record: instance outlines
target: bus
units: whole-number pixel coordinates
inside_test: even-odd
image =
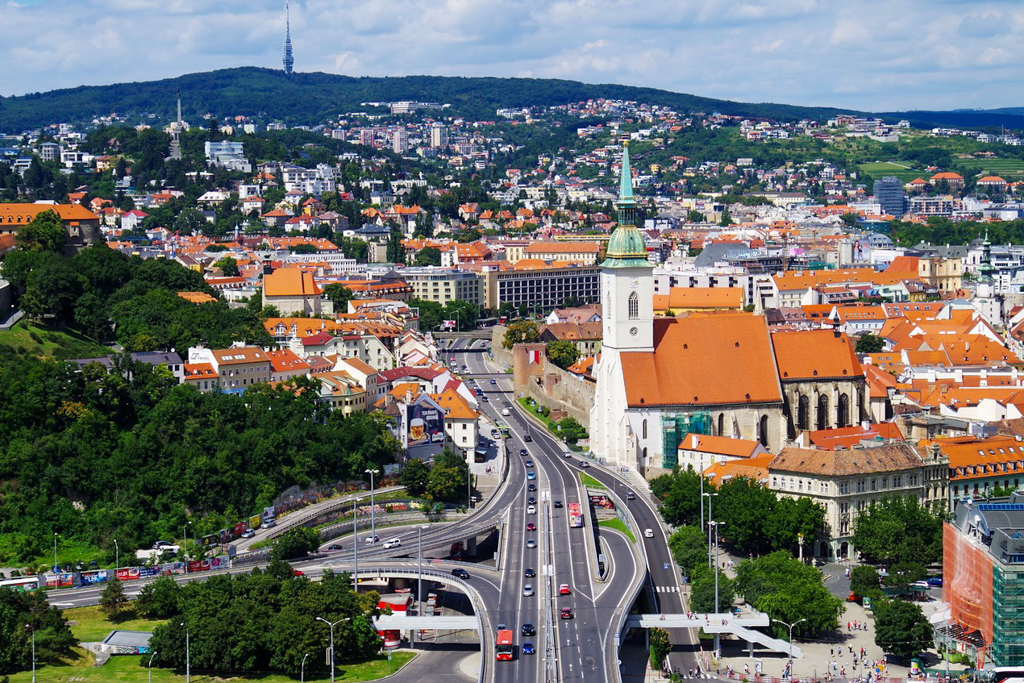
[[[569,503],[568,507],[569,523],[569,527],[574,528],[579,528],[583,526],[583,519],[581,511],[581,507],[579,503]]]
[[[401,643],[401,634],[400,630],[394,629],[387,629],[383,630],[378,630],[377,633],[381,639],[383,649],[391,649],[398,648]]]
[[[512,660],[514,657],[514,634],[512,630],[499,630],[497,632],[495,652],[496,650],[496,659],[500,661],[507,660]]]
[[[39,576],[32,576],[30,577],[23,577],[0,580],[0,588],[8,588],[20,592],[33,591],[39,588]]]
[[[510,429],[508,425],[499,423],[498,428],[503,438],[510,438]]]

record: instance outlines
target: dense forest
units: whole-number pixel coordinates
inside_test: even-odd
[[[700,111],[789,120],[832,116],[842,110],[774,104],[747,104],[658,90],[609,84],[595,85],[566,80],[515,78],[474,78],[419,76],[383,78],[358,78],[322,73],[296,73],[289,77],[279,70],[251,67],[244,67],[192,74],[150,82],[81,87],[0,99],[0,131],[16,133],[32,128],[73,119],[88,120],[113,113],[136,117],[152,114],[161,122],[174,118],[177,90],[181,90],[184,117],[194,122],[210,112],[217,117],[242,115],[282,121],[290,125],[314,125],[348,112],[360,110],[364,102],[415,100],[452,104],[454,112],[473,118],[493,117],[496,108],[558,105],[598,98],[623,99],[670,106],[681,112]]]

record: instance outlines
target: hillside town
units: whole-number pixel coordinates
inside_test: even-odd
[[[636,477],[632,487],[655,496],[672,531],[694,522],[671,516],[672,488],[690,474],[701,488],[691,512],[730,490],[742,481],[819,511],[819,522],[746,556],[791,548],[807,563],[848,568],[878,564],[873,590],[902,562],[915,564],[899,594],[944,588],[927,607],[928,640],[979,665],[1020,666],[1022,625],[999,610],[1019,590],[1024,476],[1024,244],[1024,166],[1017,134],[936,128],[842,115],[822,121],[757,120],[623,101],[593,100],[560,106],[497,110],[494,121],[466,121],[442,103],[383,102],[303,130],[243,117],[189,122],[130,126],[115,116],[85,126],[63,124],[0,139],[0,333],[28,325],[77,331],[108,347],[110,353],[62,358],[74,372],[119,374],[123,355],[203,394],[247,395],[259,386],[294,393],[339,416],[378,416],[399,448],[385,475],[397,478],[405,465],[454,452],[474,475],[495,476],[509,425],[487,412],[486,376],[511,380],[513,399],[565,445],[565,455]],[[83,301],[91,271],[55,283],[39,274],[63,268],[32,254],[49,250],[69,262],[104,248],[138,268],[148,261],[173,270],[172,301],[142,300],[140,291]],[[935,552],[885,559],[866,540],[861,522],[898,497],[944,526]],[[213,336],[158,317],[156,307],[186,318],[243,315]],[[461,339],[485,356],[488,370],[469,370],[452,351]],[[560,129],[557,146],[541,149],[523,130]],[[862,615],[873,597],[849,585],[849,600]],[[722,532],[739,558],[745,542],[728,526]],[[723,673],[729,665],[716,637],[712,654]]]

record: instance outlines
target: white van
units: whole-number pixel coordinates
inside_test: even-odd
[[[502,408],[501,415],[504,416],[510,416],[510,411],[508,408],[504,408],[503,410]]]
[[[401,546],[401,539],[397,538],[393,538],[386,541],[383,546],[386,549],[388,549]]]

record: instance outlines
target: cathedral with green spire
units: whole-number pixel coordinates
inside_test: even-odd
[[[628,142],[624,142],[619,185],[619,197],[616,203],[618,211],[618,225],[613,232],[608,244],[605,261],[600,265],[604,268],[619,268],[654,267],[647,261],[647,252],[645,240],[635,224],[635,215],[636,203],[633,192],[631,171],[628,148]]]

